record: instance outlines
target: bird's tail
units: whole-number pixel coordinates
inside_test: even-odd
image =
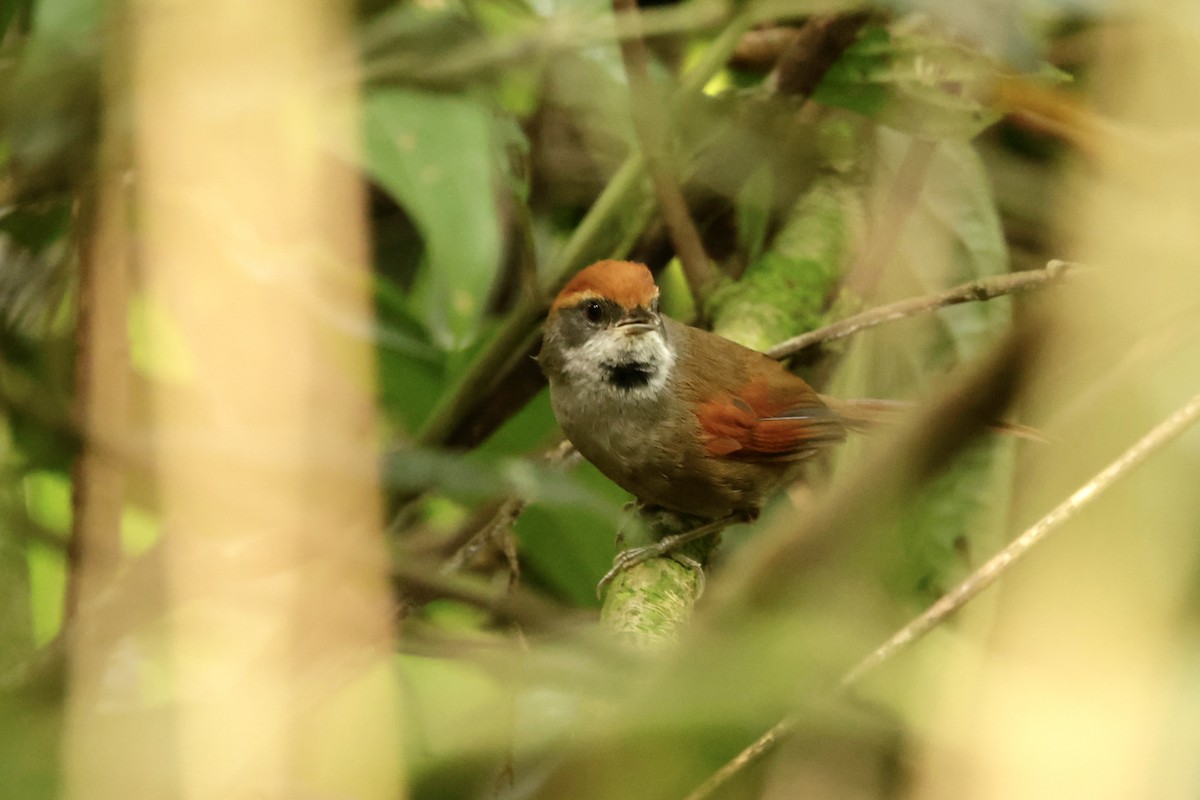
[[[867,398],[853,399],[841,399],[822,395],[822,400],[840,417],[847,428],[859,432],[866,432],[882,424],[892,424],[902,415],[916,407],[913,403],[903,401]],[[993,431],[1034,441],[1045,442],[1047,438],[1036,429],[1028,426],[996,419],[988,424]]]

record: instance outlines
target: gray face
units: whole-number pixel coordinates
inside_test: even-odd
[[[665,385],[674,357],[666,339],[662,321],[657,311],[657,301],[649,308],[626,309],[613,301],[600,298],[587,298],[575,305],[559,310],[548,324],[539,362],[552,383],[566,383],[634,396],[653,396]]]

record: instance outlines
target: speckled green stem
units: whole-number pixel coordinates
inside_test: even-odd
[[[683,626],[689,619],[700,590],[700,576],[697,571],[668,557],[659,557],[635,566],[619,574],[609,588],[601,613],[602,624],[636,646],[648,648],[674,642]]]
[[[620,572],[609,586],[601,612],[602,624],[635,646],[651,648],[675,641],[680,631],[691,615],[693,607],[703,589],[704,576],[701,568],[719,540],[719,533],[682,545],[672,556],[658,557]],[[639,513],[639,524],[625,536],[621,546],[635,546],[649,543],[705,525],[708,520],[658,509]]]

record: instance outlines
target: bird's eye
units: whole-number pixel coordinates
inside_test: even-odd
[[[588,321],[594,323],[600,322],[603,317],[603,308],[600,302],[595,300],[590,300],[585,303],[583,307],[584,314]]]

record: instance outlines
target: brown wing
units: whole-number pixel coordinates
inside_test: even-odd
[[[783,461],[804,458],[820,448],[844,439],[845,429],[840,417],[803,381],[780,368],[776,371],[759,373],[735,392],[719,392],[699,407],[698,416],[707,452],[713,456],[752,461]]]

